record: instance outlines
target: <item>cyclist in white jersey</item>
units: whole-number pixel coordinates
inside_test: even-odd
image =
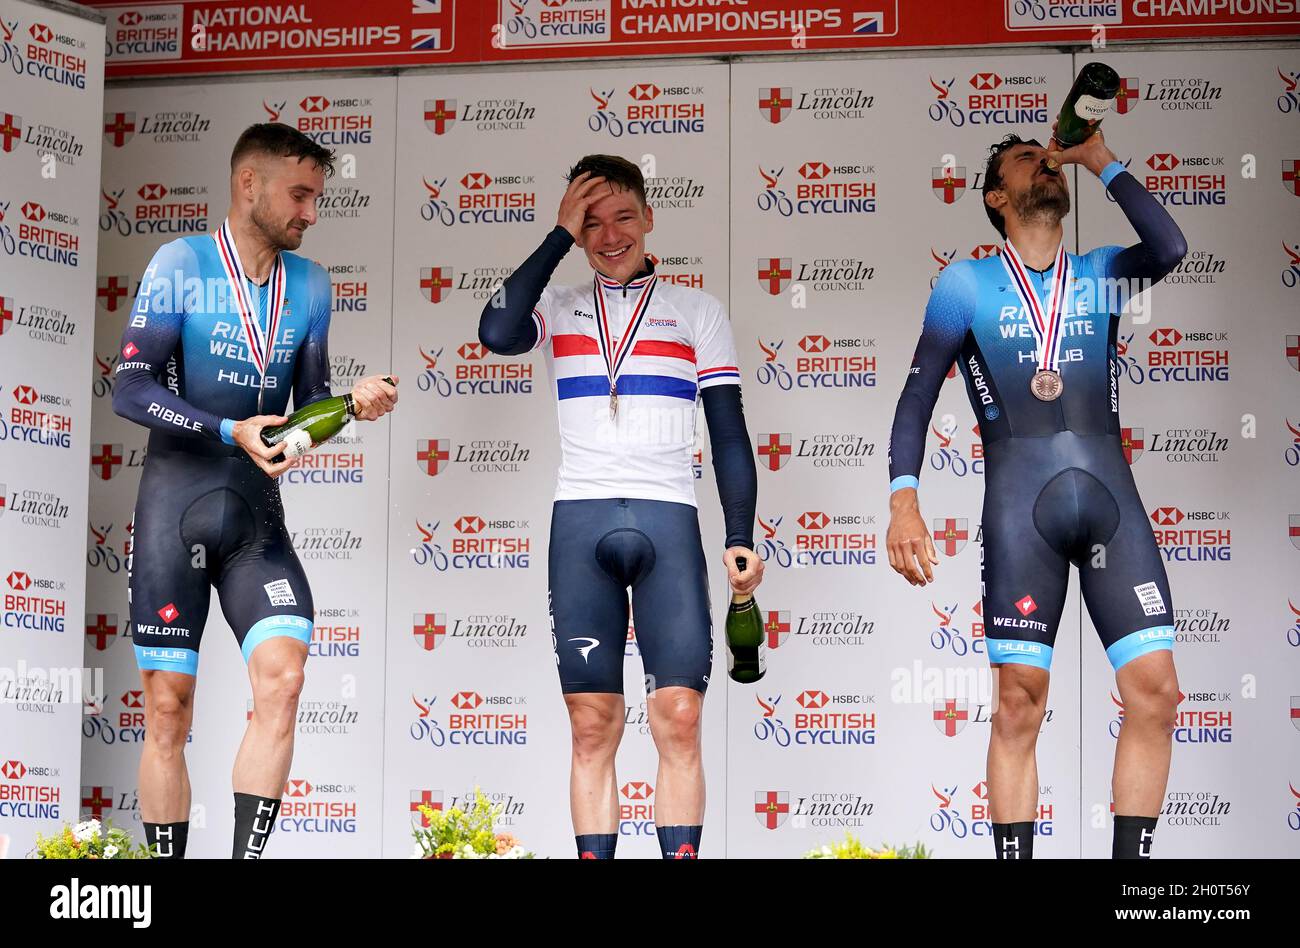
[[[618,796],[614,762],[625,719],[622,675],[630,589],[638,643],[644,664],[649,722],[660,760],[656,789],[656,831],[664,858],[697,857],[705,802],[700,740],[701,707],[713,656],[707,575],[694,494],[694,446],[698,403],[703,403],[727,533],[724,559],[733,590],[750,593],[760,583],[763,565],[753,551],[752,529],[758,484],[740,397],[740,375],[726,309],[707,293],[661,281],[645,251],[645,236],[654,226],[639,167],[619,157],[589,155],[571,170],[557,225],[481,313],[480,340],[495,353],[513,355],[544,348],[554,383],[562,448],[549,545],[549,589],[553,642],[572,729],[571,807],[580,858],[612,858],[618,833]],[[547,285],[558,263],[576,242],[594,270],[590,281],[571,287]]]

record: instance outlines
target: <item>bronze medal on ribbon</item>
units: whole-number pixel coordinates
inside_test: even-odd
[[[1035,372],[1031,379],[1030,386],[1031,393],[1041,401],[1053,401],[1060,397],[1063,391],[1063,381],[1058,371],[1046,369]]]

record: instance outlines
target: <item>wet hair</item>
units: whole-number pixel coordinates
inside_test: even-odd
[[[301,132],[284,123],[259,123],[248,127],[238,138],[231,155],[231,168],[233,173],[241,160],[252,154],[262,154],[278,157],[296,157],[300,161],[309,159],[319,166],[327,177],[334,175],[335,151],[323,147]]]

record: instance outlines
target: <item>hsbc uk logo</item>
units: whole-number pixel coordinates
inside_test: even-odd
[[[877,727],[876,696],[865,694],[834,694],[818,689],[808,689],[799,692],[783,706],[783,694],[756,695],[758,718],[753,729],[754,738],[761,743],[770,742],[779,747],[802,746],[870,746],[876,743]]]
[[[1204,383],[1227,382],[1230,377],[1230,351],[1228,347],[1229,332],[1221,330],[1183,330],[1177,327],[1156,327],[1149,332],[1142,341],[1146,357],[1143,361],[1134,349],[1134,333],[1118,337],[1116,353],[1119,372],[1127,374],[1129,381],[1139,385],[1149,381],[1153,383]]]
[[[439,534],[442,521],[416,520],[419,545],[410,551],[416,566],[432,566],[436,571],[494,569],[528,569],[531,556],[531,539],[528,520],[486,519],[476,514],[463,514],[450,523],[450,533]],[[444,537],[449,548],[444,547]]]
[[[810,160],[802,163],[786,181],[782,181],[787,167],[759,166],[760,188],[757,198],[758,209],[765,212],[770,211],[785,219],[795,215],[837,215],[875,213],[877,206],[876,166],[866,162],[828,162],[821,160]]]
[[[793,390],[874,388],[877,381],[878,357],[865,353],[876,348],[876,339],[863,337],[829,337],[820,333],[809,333],[798,339],[788,351],[784,351],[787,342],[783,339],[756,340],[764,358],[756,371],[758,383],[788,392]]]
[[[704,86],[661,85],[650,81],[633,83],[623,91],[617,87],[591,86],[588,91],[593,110],[588,116],[587,125],[590,131],[620,138],[626,135],[680,135],[701,134],[706,130]]]
[[[345,96],[331,98],[318,94],[308,94],[296,103],[302,114],[296,118],[295,127],[318,144],[328,148],[370,144],[373,139],[374,121],[371,99]]]
[[[1046,76],[979,71],[967,76],[929,77],[929,83],[935,96],[928,109],[930,121],[961,127],[967,124],[991,126],[1028,124],[1041,125],[1048,123],[1048,94],[1040,90],[1047,82]]]
[[[655,788],[650,782],[642,780],[630,780],[619,786],[619,836],[656,836],[655,824],[654,799]]]
[[[1156,542],[1167,562],[1226,562],[1231,560],[1231,529],[1224,525],[1230,518],[1229,512],[1185,509],[1174,506],[1159,506],[1150,511],[1150,517]]]
[[[417,378],[417,386],[421,392],[432,392],[443,398],[530,395],[533,391],[535,365],[530,361],[500,357],[486,349],[480,341],[464,342],[450,353],[446,347],[417,347],[424,364],[421,374]]]
[[[208,189],[206,185],[171,182],[147,181],[134,188],[128,198],[126,188],[102,188],[101,193],[104,208],[100,215],[99,226],[101,231],[124,237],[135,235],[163,235],[180,236],[208,232]]]
[[[355,785],[329,781],[315,781],[290,777],[285,786],[276,828],[281,832],[323,834],[355,834],[357,829],[358,806],[356,799],[357,791]]]
[[[788,525],[784,516],[757,519],[763,534],[757,552],[766,563],[785,568],[809,568],[819,566],[863,566],[876,564],[876,534],[874,530],[876,519],[874,515],[820,510],[807,510],[790,519]],[[791,537],[792,545],[787,544],[785,537]]]
[[[0,760],[0,817],[29,820],[60,819],[62,797],[60,785],[48,782],[60,776],[60,769],[17,759]]]
[[[496,747],[505,746],[522,746],[527,744],[527,713],[519,709],[526,704],[526,696],[492,694],[469,690],[454,692],[445,699],[442,713],[437,710],[438,696],[423,697],[417,693],[411,696],[416,713],[408,729],[410,739],[439,749],[448,746]]]
[[[937,809],[930,817],[930,829],[937,834],[963,839],[969,836],[991,838],[993,834],[987,782],[982,780],[963,791],[960,784],[950,786],[930,784],[932,797],[938,801]],[[1032,833],[1037,836],[1054,836],[1054,804],[1039,802]],[[1040,786],[1037,793],[1040,798],[1053,796],[1051,786]]]
[[[1147,189],[1166,206],[1223,206],[1227,204],[1226,175],[1222,170],[1227,160],[1221,155],[1178,154],[1170,152],[1157,152],[1149,155],[1144,162],[1147,169],[1144,183]]]
[[[427,198],[420,208],[420,215],[427,222],[436,222],[447,228],[458,224],[491,225],[530,223],[535,220],[537,203],[534,176],[513,174],[494,176],[482,171],[472,170],[450,179],[446,177],[421,177]]]

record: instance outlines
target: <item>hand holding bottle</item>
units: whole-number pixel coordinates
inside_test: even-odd
[[[397,376],[370,376],[357,381],[350,394],[355,408],[354,416],[359,420],[373,421],[394,410],[398,397],[396,385],[398,380]]]
[[[262,471],[272,478],[277,477],[292,465],[292,459],[284,454],[286,447],[285,443],[281,441],[269,445],[262,433],[264,429],[270,429],[284,424],[289,420],[286,416],[266,415],[256,415],[249,418],[235,422],[231,435],[236,445],[242,448]]]

